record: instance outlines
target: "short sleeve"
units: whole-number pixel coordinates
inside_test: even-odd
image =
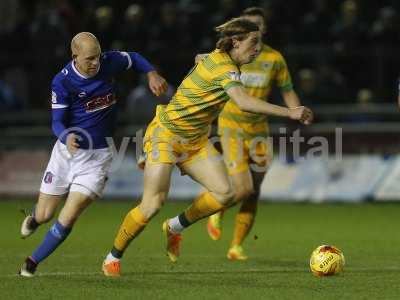
[[[111,63],[113,71],[117,73],[118,73],[128,69],[132,67],[132,61],[128,53],[127,52],[119,51],[110,51],[103,54],[105,57],[103,58],[107,60]]]
[[[113,51],[104,53],[106,59],[110,60],[112,66],[112,70],[117,73],[133,68],[135,70],[140,72],[147,73],[154,70],[154,68],[147,59],[146,59],[137,52]]]
[[[51,87],[51,103],[52,109],[68,108],[69,104],[69,99],[67,91],[66,91],[58,77],[57,77],[53,79]]]
[[[290,74],[285,60],[282,55],[279,55],[279,58],[276,63],[276,81],[277,85],[281,90],[282,91],[289,91],[293,90],[293,86]]]

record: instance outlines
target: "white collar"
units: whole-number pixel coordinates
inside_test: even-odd
[[[91,76],[86,76],[80,73],[76,67],[75,68],[75,64],[74,59],[71,64],[72,66],[73,71],[80,77],[84,79],[88,79],[95,76],[96,75],[89,77]]]

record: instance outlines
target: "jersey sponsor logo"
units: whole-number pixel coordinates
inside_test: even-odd
[[[85,103],[85,108],[86,112],[94,112],[108,107],[116,103],[116,98],[114,94],[110,93],[106,95],[94,98]]]
[[[240,73],[233,71],[229,71],[228,74],[231,79],[236,81],[240,81]]]
[[[264,87],[265,85],[266,79],[267,79],[265,74],[257,73],[242,73],[240,77],[240,79],[243,84],[244,85],[248,87]]]
[[[56,102],[57,104],[57,95],[53,90],[51,93],[51,102],[55,104]]]
[[[51,184],[53,180],[54,175],[50,172],[49,171],[47,172],[46,173],[44,177],[44,182],[47,184]]]

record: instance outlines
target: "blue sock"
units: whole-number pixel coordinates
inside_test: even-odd
[[[40,246],[34,252],[31,257],[37,264],[39,263],[47,257],[65,240],[71,231],[71,228],[67,228],[62,225],[57,221],[50,229],[46,235]]]

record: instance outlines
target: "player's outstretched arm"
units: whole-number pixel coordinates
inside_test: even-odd
[[[229,88],[227,92],[231,99],[238,105],[241,110],[248,112],[285,117],[295,120],[298,120],[302,123],[307,125],[311,124],[313,119],[313,115],[312,111],[308,108],[303,106],[292,108],[288,108],[268,103],[261,100],[252,96],[248,95],[242,86],[235,86],[230,88]]]
[[[161,76],[158,73],[149,61],[144,57],[140,54],[136,52],[127,52],[121,51],[123,52],[112,52],[115,58],[119,60],[123,69],[128,69],[132,67],[136,71],[147,74],[148,82],[149,87],[153,94],[159,96],[163,94],[167,91],[168,87],[166,80]]]
[[[297,94],[294,90],[289,90],[291,91],[282,92],[282,96],[287,107],[292,108],[294,108],[302,105],[299,98]]]

